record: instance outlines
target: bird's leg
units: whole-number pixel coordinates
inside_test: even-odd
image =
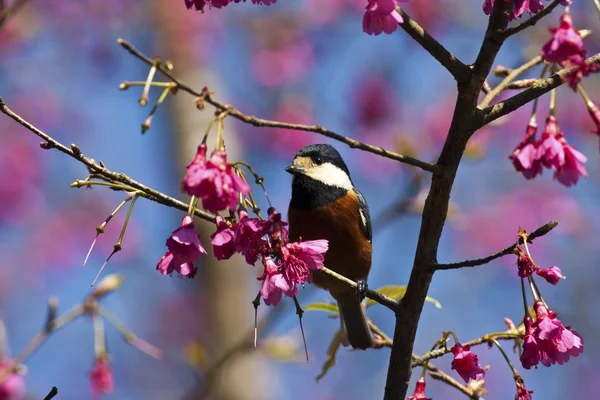
[[[357,282],[356,292],[357,296],[359,302],[362,302],[366,296],[368,288],[367,279],[359,279]]]

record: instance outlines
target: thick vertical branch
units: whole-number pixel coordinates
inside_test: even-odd
[[[431,187],[424,207],[420,232],[412,271],[406,293],[400,304],[396,313],[396,323],[385,390],[384,399],[393,400],[405,399],[411,375],[411,360],[418,323],[433,274],[428,265],[436,262],[438,246],[447,215],[449,200],[456,173],[468,140],[473,133],[481,116],[477,109],[477,99],[486,77],[503,42],[503,35],[509,20],[509,10],[513,3],[496,2],[496,7],[492,15],[478,56],[468,82],[458,85],[458,94],[452,121],[446,141],[437,163],[440,171],[433,174]]]

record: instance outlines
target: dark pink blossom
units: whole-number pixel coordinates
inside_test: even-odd
[[[433,400],[430,398],[426,398],[425,396],[426,382],[424,377],[420,377],[416,384],[415,390],[413,394],[413,395],[408,397],[407,400]]]
[[[256,218],[250,218],[245,210],[241,210],[239,213],[239,221],[237,225],[234,244],[235,242],[236,251],[244,255],[247,263],[251,265],[255,264],[260,254],[264,253],[268,243],[263,239],[266,221],[262,221]]]
[[[312,282],[312,271],[320,269],[324,266],[324,254],[328,249],[328,241],[323,239],[319,240],[312,240],[300,242],[287,243],[280,248],[281,254],[281,263],[282,271],[288,280],[297,284],[303,284],[307,281]]]
[[[532,260],[520,246],[517,246],[518,257],[517,261],[518,271],[518,277],[525,278],[532,275],[532,274],[537,267]]]
[[[457,342],[451,349],[454,356],[451,366],[452,369],[456,370],[463,380],[468,384],[469,378],[480,381],[485,375],[485,371],[479,363],[478,356],[470,351],[470,346],[468,345],[463,346]]]
[[[523,352],[520,359],[524,368],[529,369],[541,362],[544,366],[549,366],[555,363],[562,364],[568,361],[572,355],[574,358],[583,352],[584,344],[583,340],[577,332],[565,326],[558,320],[555,312],[549,309],[540,301],[536,301],[534,305],[534,309],[536,313],[536,320],[534,324],[528,316],[525,321],[526,334],[523,338]]]
[[[216,220],[217,231],[211,235],[213,251],[213,253],[216,259],[219,260],[229,259],[236,251],[236,247],[234,242],[235,236],[235,230],[226,223],[223,217],[217,215]]]
[[[509,157],[517,171],[522,173],[526,179],[531,179],[539,174],[542,175],[542,166],[537,156],[538,152],[536,139],[537,125],[535,117],[532,117],[527,127],[525,136],[521,141],[517,147]]]
[[[264,272],[262,276],[256,279],[264,281],[260,290],[261,296],[264,300],[266,305],[278,305],[281,300],[282,293],[289,297],[294,297],[297,293],[297,289],[296,284],[288,279],[284,276],[275,262],[270,256],[263,257]]]
[[[567,143],[563,133],[560,136],[560,141],[563,147],[564,155],[564,163],[561,168],[555,169],[554,178],[564,185],[569,186],[576,184],[578,181],[580,176],[584,177],[588,177],[587,171],[584,165],[588,158],[575,148]]]
[[[543,278],[548,282],[553,285],[555,285],[561,280],[563,276],[559,267],[555,266],[551,266],[550,268],[544,269],[539,268],[536,270],[536,274]]]
[[[209,8],[220,8],[225,6],[229,4],[231,0],[185,0],[185,4],[188,10],[193,8],[198,11],[204,12],[204,7],[208,5]]]
[[[112,372],[105,358],[106,357],[98,357],[93,368],[89,373],[91,388],[92,395],[95,397],[100,397],[104,394],[108,394],[112,393],[114,389],[114,385]]]
[[[0,400],[19,400],[24,398],[25,393],[25,385],[24,381],[23,376],[15,372],[8,375],[2,383],[0,383]],[[12,360],[5,358],[0,358],[0,374],[10,364]]]
[[[532,400],[531,393],[534,393],[534,391],[527,390],[524,386],[518,384],[517,389],[515,396],[515,400]]]
[[[409,0],[368,0],[365,13],[363,19],[363,32],[370,34],[378,35],[384,32],[391,35],[397,28],[398,24],[403,23],[403,18],[396,10],[396,6],[398,2],[404,2]]]
[[[206,153],[207,149],[205,144],[201,144],[198,148],[197,153],[193,161],[188,165],[186,174],[182,183],[182,190],[190,195],[195,196],[201,199],[203,208],[211,212],[216,213],[227,208],[235,211],[240,194],[247,195],[251,189],[245,181],[235,174],[231,166],[227,161],[227,155],[225,151],[214,150],[211,155],[210,160],[206,161]]]
[[[196,268],[193,263],[199,258],[201,254],[207,254],[201,243],[192,217],[185,215],[182,220],[181,226],[172,232],[171,236],[167,239],[166,243],[168,250],[157,265],[157,270],[164,275],[170,275],[174,272],[178,272],[180,275],[192,278],[196,275]]]
[[[600,68],[597,63],[587,62],[584,56],[576,55],[571,57],[566,61],[562,63],[563,66],[568,67],[576,67],[564,77],[565,82],[574,90],[576,90],[577,86],[583,78],[588,76],[592,72],[598,72]]]
[[[542,10],[544,6],[541,0],[515,0],[513,6],[511,13],[511,20],[518,18],[524,13],[526,12],[534,14]],[[492,13],[496,0],[485,0],[482,7],[485,14],[489,15]],[[505,0],[506,4],[510,2],[510,0]]]
[[[543,45],[542,50],[542,55],[546,61],[551,62],[563,63],[573,56],[579,56],[585,58],[586,51],[584,47],[583,39],[577,30],[573,26],[572,19],[570,13],[566,12],[561,15],[559,27],[552,27],[548,29],[553,33],[553,38]]]

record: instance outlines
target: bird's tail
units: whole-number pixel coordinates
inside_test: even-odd
[[[338,300],[338,305],[341,323],[341,342],[343,346],[351,346],[357,349],[366,349],[373,346],[373,338],[361,305],[356,296],[350,296]]]

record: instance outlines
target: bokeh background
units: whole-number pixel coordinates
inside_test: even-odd
[[[273,7],[239,4],[203,13],[185,10],[184,1],[30,0],[0,28],[0,95],[13,110],[63,143],[77,143],[85,154],[156,189],[180,198],[179,183],[211,116],[211,109],[200,112],[185,92],[169,97],[156,113],[150,130],[142,136],[139,130],[159,92],[153,90],[149,107],[139,107],[140,87],[121,92],[117,87],[124,80],[145,80],[149,69],[115,43],[123,36],[151,57],[157,55],[175,62],[175,74],[197,89],[207,86],[222,100],[249,114],[291,122],[316,123],[356,139],[434,161],[447,134],[456,91],[452,77],[402,31],[373,38],[360,31],[364,0],[281,0]],[[206,255],[194,281],[159,275],[154,268],[165,250],[164,241],[179,223],[182,213],[142,199],[137,203],[121,251],[109,263],[104,274],[119,272],[126,277],[122,288],[102,302],[137,335],[164,350],[164,360],[154,360],[126,343],[114,328],[107,326],[107,340],[115,378],[114,399],[279,399],[302,400],[371,399],[382,398],[390,349],[362,352],[338,351],[337,364],[318,384],[314,381],[326,359],[326,350],[339,322],[318,311],[305,312],[304,324],[311,362],[306,363],[293,304],[287,298],[278,309],[259,308],[260,329],[258,350],[251,349],[253,310],[251,303],[259,287],[257,270],[234,258],[230,263],[215,263]],[[568,279],[554,288],[542,282],[543,295],[565,324],[570,324],[587,340],[584,354],[564,365],[521,372],[538,399],[593,398],[598,391],[598,309],[595,305],[600,273],[597,267],[600,177],[597,136],[589,133],[594,126],[580,97],[568,88],[559,89],[559,121],[570,142],[587,154],[589,178],[568,189],[553,181],[550,172],[529,182],[514,171],[508,157],[524,133],[531,109],[529,105],[477,133],[470,142],[453,190],[451,213],[439,248],[440,263],[490,255],[513,242],[519,225],[530,231],[554,219],[560,226],[531,246],[534,258],[541,266],[559,265]],[[39,139],[5,116],[0,116],[0,316],[7,328],[10,351],[15,356],[42,327],[49,295],[58,296],[63,311],[80,302],[90,290],[90,283],[115,243],[124,217],[123,211],[110,223],[83,270],[81,264],[98,226],[122,199],[122,195],[103,188],[71,190],[68,184],[87,175],[83,166],[57,152],[39,149]],[[374,223],[374,263],[369,286],[405,285],[410,273],[429,176],[416,169],[333,143],[342,153],[370,205]],[[424,353],[444,330],[454,330],[463,341],[504,329],[503,317],[518,321],[523,311],[513,256],[479,268],[437,273],[428,294],[441,302],[441,310],[427,303],[421,318],[415,352]],[[39,400],[55,385],[61,400],[91,398],[88,374],[94,363],[92,323],[85,316],[53,335],[27,362],[27,396]],[[290,178],[284,170],[299,147],[327,140],[315,134],[249,127],[227,119],[226,138],[232,159],[246,159],[262,174],[273,205],[285,212],[290,194]],[[406,11],[466,63],[475,59],[486,24],[480,0],[415,0],[405,4]],[[540,45],[549,38],[547,25],[558,25],[560,8],[534,28],[508,40],[496,62],[514,68],[539,53]],[[513,398],[512,375],[496,350],[478,347],[481,364],[491,366],[486,378],[487,399]],[[594,30],[586,40],[591,53],[599,51],[598,17],[590,1],[577,0],[572,8],[576,27]],[[454,389],[429,379],[427,397],[452,400],[464,397]],[[375,305],[368,315],[391,336],[394,321],[388,310]],[[331,299],[327,293],[307,286],[298,296],[303,305]],[[592,99],[599,101],[597,76],[583,81]],[[449,355],[434,362],[457,379]],[[200,221],[204,246],[209,248],[212,225]],[[543,126],[549,99],[540,102],[538,123]],[[264,196],[256,190],[260,203],[265,206]],[[539,68],[525,76],[538,77]]]

